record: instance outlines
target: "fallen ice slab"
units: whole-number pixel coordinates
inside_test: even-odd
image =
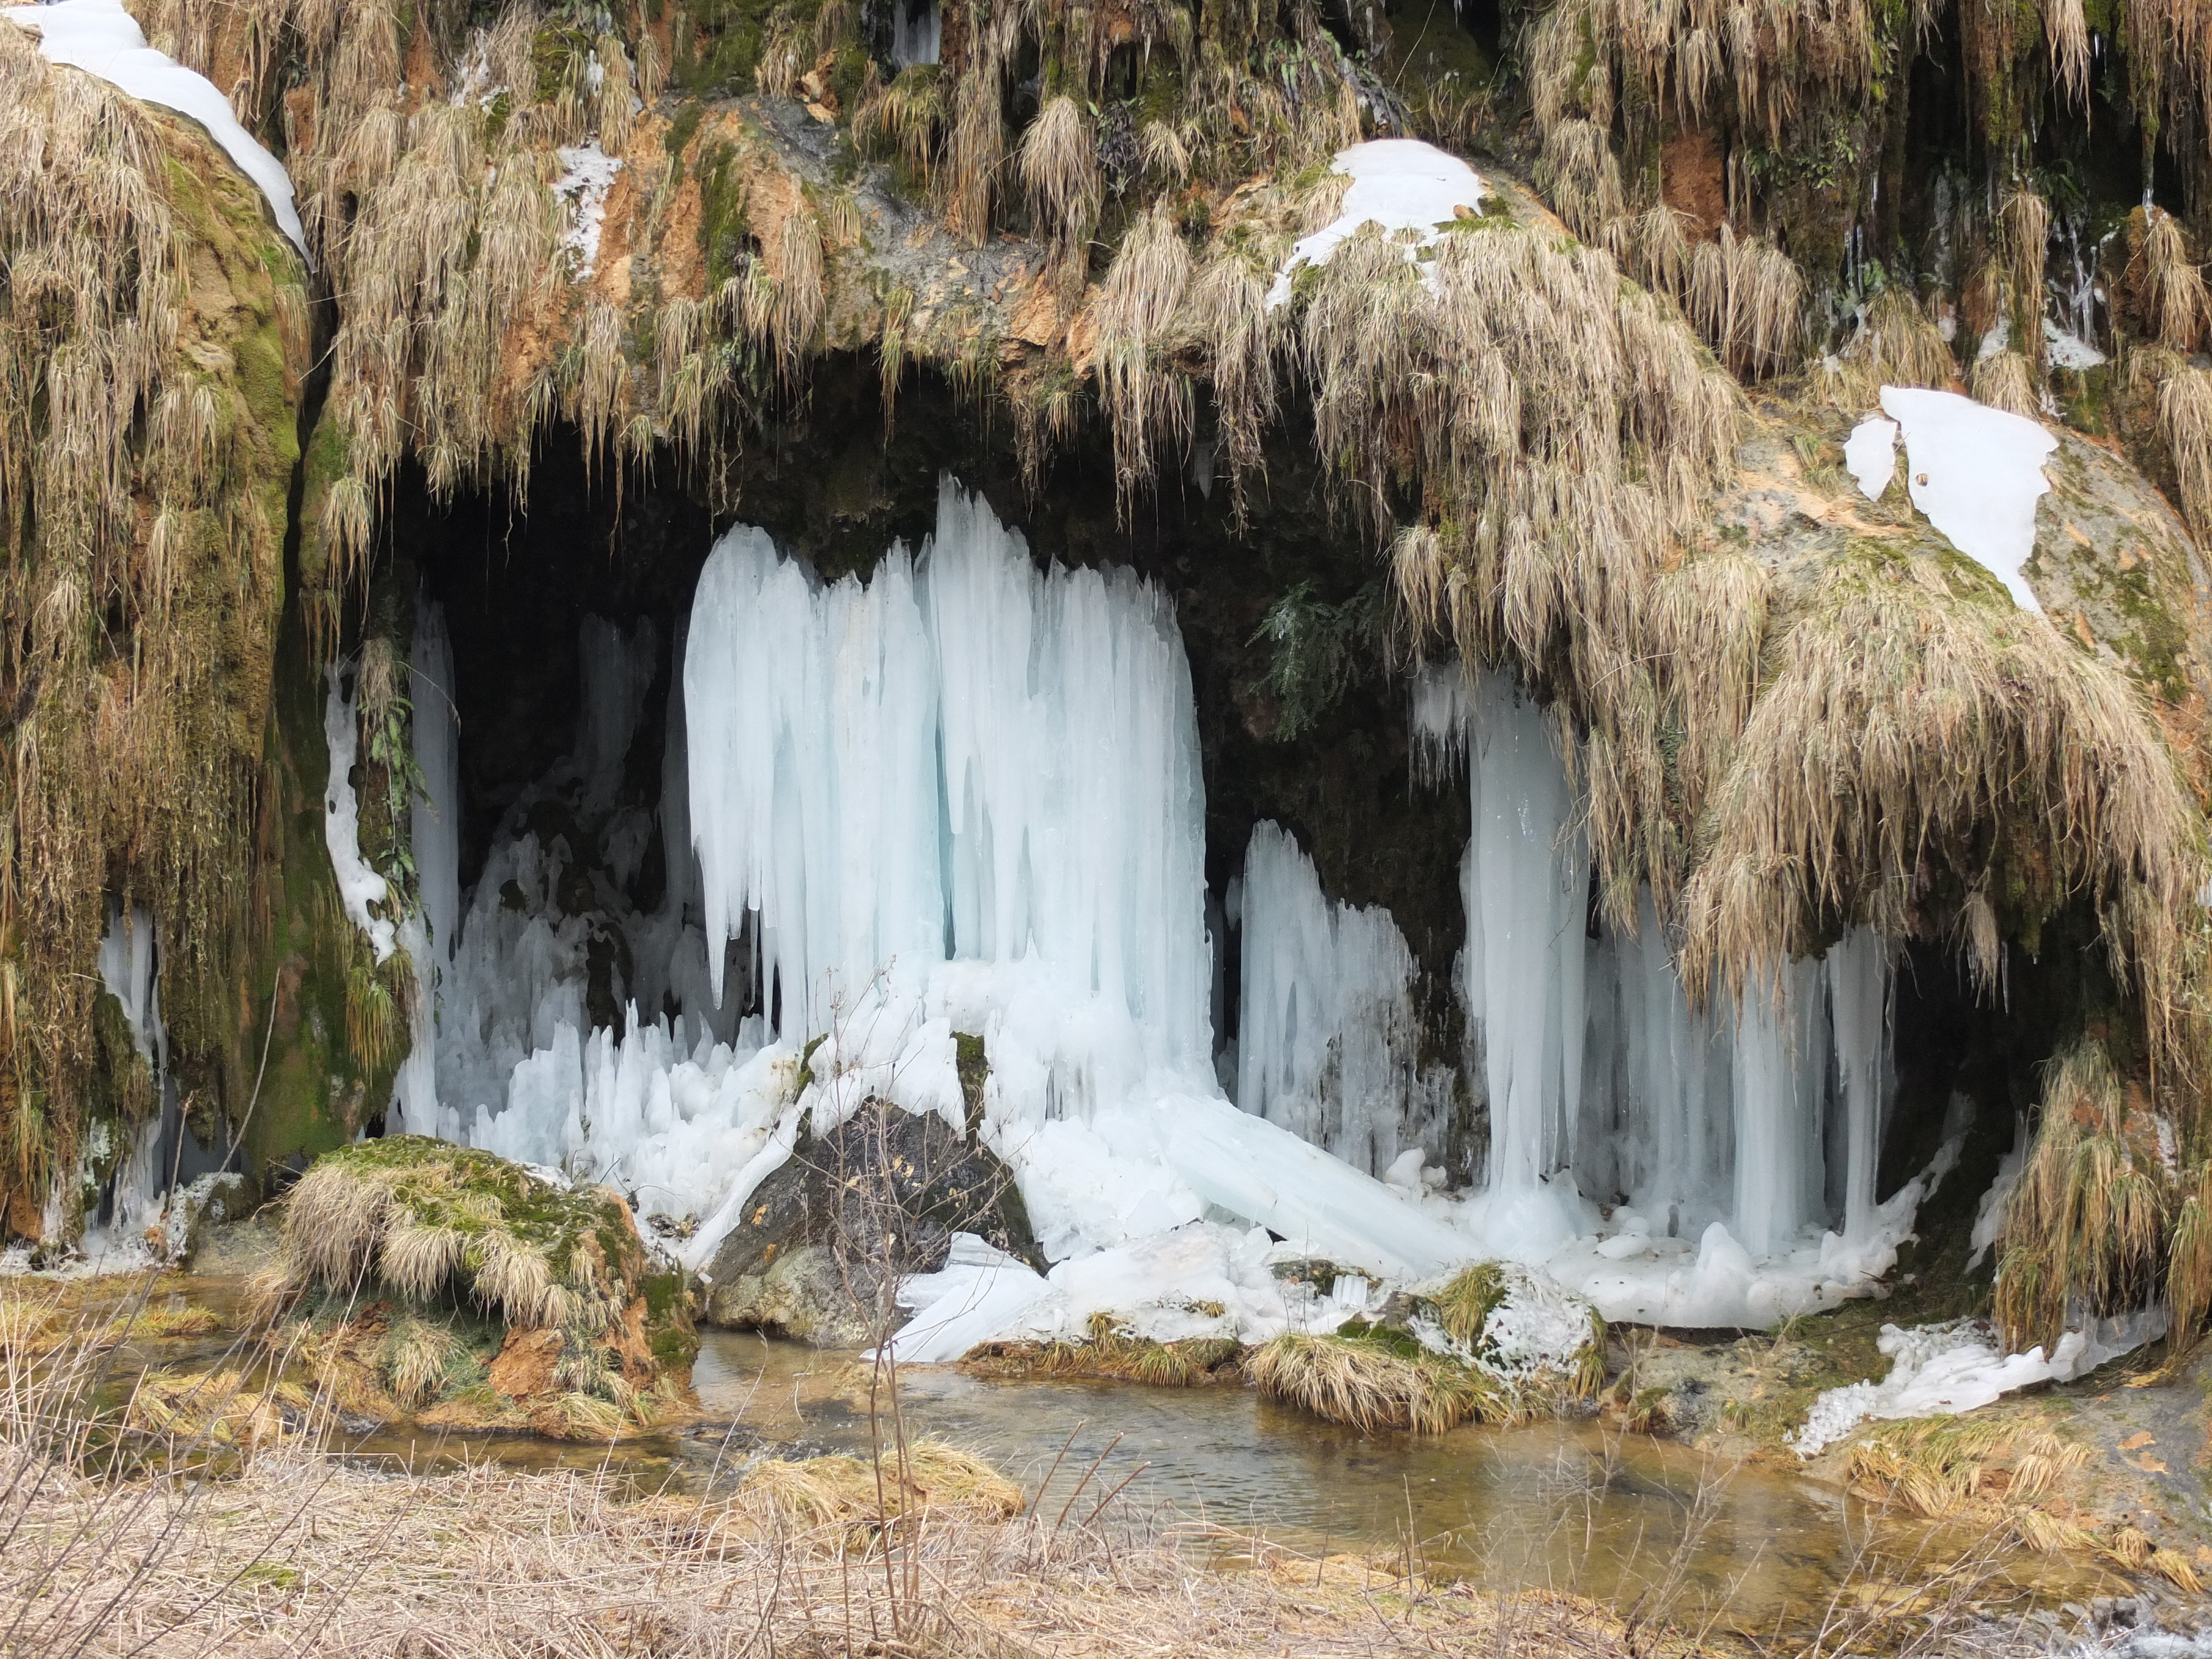
[[[51,62],[82,69],[140,100],[173,110],[198,120],[263,192],[281,228],[313,267],[289,173],[279,161],[243,128],[227,98],[207,79],[147,46],[140,27],[118,0],[56,0],[56,3],[0,7],[0,15],[39,35],[40,54]]]
[[[1880,393],[1884,416],[1870,416],[1854,429],[1845,445],[1846,465],[1866,495],[1876,498],[1887,488],[1894,468],[1894,438],[1901,432],[1906,449],[1908,491],[1914,505],[1954,547],[1998,577],[2023,609],[2039,611],[2040,605],[2023,572],[2034,550],[2037,502],[2051,488],[2041,463],[2057,447],[2057,440],[2038,422],[1950,392],[1884,386]]]
[[[1274,1125],[1239,1110],[1225,1100],[1187,1095],[1163,1102],[1158,1108],[1166,1163],[1185,1184],[1208,1203],[1271,1231],[1308,1254],[1388,1279],[1412,1282],[1437,1277],[1481,1254],[1474,1239],[1419,1209],[1401,1194]]]
[[[1809,1458],[1844,1437],[1863,1421],[1963,1413],[1989,1404],[2007,1393],[2045,1381],[2070,1381],[2164,1334],[2167,1316],[2161,1309],[2086,1322],[2083,1328],[2066,1333],[2047,1356],[2040,1345],[2021,1354],[2003,1355],[1995,1329],[1984,1320],[1966,1319],[1906,1329],[1886,1324],[1876,1344],[1894,1362],[1888,1377],[1826,1391],[1817,1399],[1791,1443],[1801,1456]]]
[[[1331,171],[1353,179],[1338,219],[1295,244],[1271,285],[1266,304],[1272,310],[1289,299],[1294,274],[1300,264],[1326,265],[1340,244],[1371,222],[1389,234],[1408,230],[1419,233],[1419,240],[1407,245],[1407,258],[1413,258],[1417,248],[1434,240],[1440,227],[1458,216],[1460,209],[1478,211],[1485,194],[1481,179],[1462,160],[1416,139],[1385,139],[1360,143],[1337,153]]]

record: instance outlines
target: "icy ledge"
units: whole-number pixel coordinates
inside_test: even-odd
[[[40,53],[48,61],[83,70],[136,99],[178,112],[198,121],[262,191],[283,231],[313,267],[305,233],[295,208],[292,183],[283,166],[240,125],[227,98],[207,79],[148,46],[137,23],[117,0],[56,0],[56,3],[0,7],[0,15],[39,35]]]
[[[1876,1346],[1895,1361],[1888,1376],[1879,1383],[1868,1381],[1826,1391],[1819,1397],[1791,1443],[1801,1457],[1810,1458],[1848,1435],[1863,1421],[1962,1413],[1990,1404],[2002,1395],[2039,1382],[2071,1381],[2165,1334],[2168,1318],[2161,1308],[2109,1319],[2094,1319],[2063,1336],[2047,1356],[2040,1345],[2022,1354],[2002,1355],[1996,1334],[1986,1320],[1966,1319],[1905,1329],[1884,1325]]]

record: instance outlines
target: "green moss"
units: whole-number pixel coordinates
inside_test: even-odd
[[[953,1035],[956,1047],[956,1066],[964,1101],[967,1131],[971,1138],[979,1132],[982,1123],[985,1107],[985,1089],[990,1073],[984,1038],[972,1034],[957,1032]]]
[[[686,100],[672,122],[665,140],[665,147],[668,158],[670,184],[673,185],[681,179],[684,167],[684,156],[697,133],[704,117],[704,105],[697,100]]]
[[[708,143],[701,155],[697,175],[701,183],[702,205],[697,234],[699,248],[707,270],[709,292],[715,292],[738,270],[741,259],[749,252],[751,237],[746,209],[746,179],[741,149],[725,140]]]

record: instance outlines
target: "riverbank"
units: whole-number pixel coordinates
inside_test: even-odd
[[[1406,1652],[1569,1656],[1690,1655],[1696,1644],[1576,1598],[1537,1590],[1504,1597],[1407,1576],[1405,1559],[1303,1556],[1139,1515],[988,1516],[969,1504],[920,1505],[886,1528],[877,1516],[808,1521],[758,1498],[624,1498],[614,1476],[567,1471],[522,1475],[484,1463],[441,1476],[399,1478],[344,1460],[280,1449],[228,1481],[106,1484],[48,1473],[34,1501],[13,1505],[15,1531],[0,1561],[0,1626],[10,1650],[148,1656],[386,1654],[465,1659],[529,1654],[1331,1655]],[[19,1443],[7,1448],[11,1477],[23,1472]]]

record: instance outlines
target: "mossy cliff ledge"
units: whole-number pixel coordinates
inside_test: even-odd
[[[283,1261],[264,1289],[289,1317],[273,1326],[270,1344],[302,1357],[339,1409],[360,1415],[464,1429],[524,1429],[558,1437],[605,1437],[680,1416],[690,1406],[689,1369],[696,1346],[681,1274],[650,1258],[625,1203],[606,1188],[564,1187],[489,1154],[415,1137],[398,1136],[342,1148],[322,1157],[284,1199]]]

